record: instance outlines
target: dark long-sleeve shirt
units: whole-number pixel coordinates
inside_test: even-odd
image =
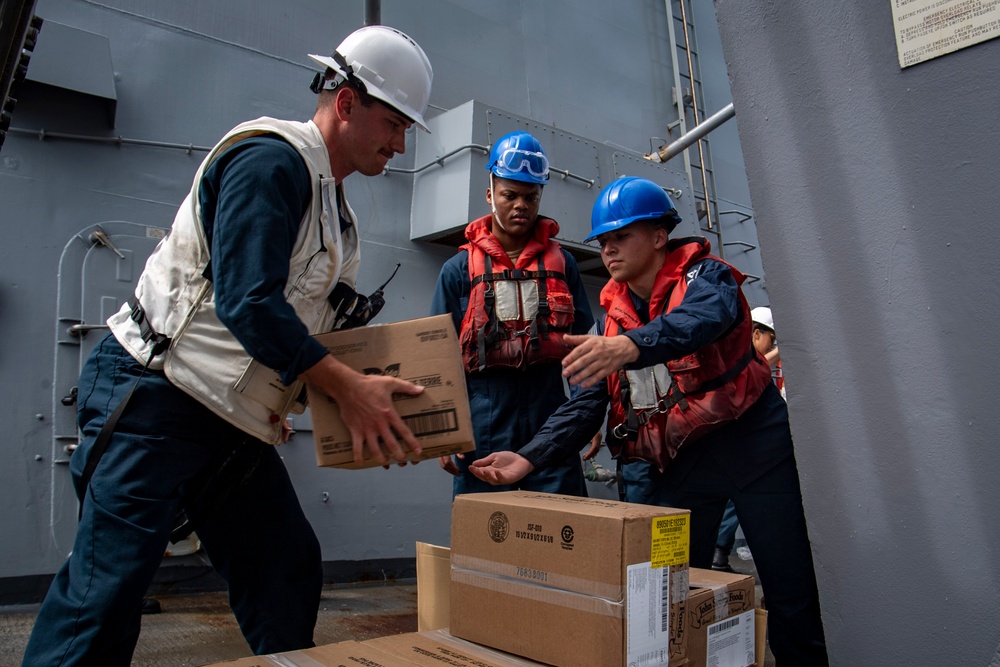
[[[740,313],[739,288],[731,271],[726,265],[712,259],[706,259],[695,266],[698,272],[689,278],[683,301],[668,313],[649,320],[648,304],[630,292],[636,311],[647,324],[624,333],[639,349],[639,358],[625,369],[643,368],[683,357],[718,339],[734,325]],[[542,468],[584,447],[603,423],[610,398],[606,379],[587,389],[572,388],[570,399],[554,412],[537,434],[518,452],[537,468]],[[591,332],[603,336],[605,324],[601,319]]]

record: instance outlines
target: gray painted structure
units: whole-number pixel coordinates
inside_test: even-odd
[[[1000,665],[1000,533],[997,529],[1000,412],[995,408],[1000,302],[997,263],[1000,155],[1000,41],[992,40],[900,71],[897,59],[890,2],[717,0],[716,5],[768,277],[768,285],[789,383],[788,396],[831,656],[840,665]]]

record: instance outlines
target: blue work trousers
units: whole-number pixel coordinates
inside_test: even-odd
[[[227,582],[231,607],[250,647],[256,655],[311,647],[322,587],[321,549],[314,532],[304,515],[285,468],[274,447],[247,436],[171,384],[161,372],[145,372],[118,424],[87,488],[81,488],[81,474],[101,426],[136,382],[142,367],[109,335],[97,346],[82,371],[79,386],[79,421],[83,438],[69,465],[83,509],[72,553],[57,574],[40,609],[24,658],[23,667],[78,666],[126,667],[130,663],[140,630],[142,601],[162,559],[183,498],[188,498],[208,480],[208,496],[192,505],[193,526],[211,563]]]
[[[726,556],[730,555],[735,544],[735,539],[736,533],[739,527],[739,520],[736,513],[735,505],[729,500],[722,517],[718,533],[716,544],[717,549],[722,550]]]

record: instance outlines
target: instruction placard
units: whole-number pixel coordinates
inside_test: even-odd
[[[653,569],[685,563],[689,560],[690,527],[690,514],[659,517],[652,519],[651,561]]]
[[[892,0],[892,12],[900,67],[904,68],[1000,36],[1000,0]]]

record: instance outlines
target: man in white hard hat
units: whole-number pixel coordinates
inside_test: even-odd
[[[319,99],[313,119],[305,123],[263,117],[232,129],[205,158],[168,234],[148,260],[132,299],[108,320],[112,332],[99,343],[81,373],[78,406],[82,439],[70,465],[82,509],[72,554],[57,575],[39,612],[24,658],[24,666],[128,666],[139,634],[141,601],[159,565],[178,514],[182,509],[216,570],[227,580],[230,603],[249,646],[258,655],[311,647],[323,579],[319,541],[304,514],[275,446],[287,437],[286,417],[291,401],[242,393],[235,387],[252,362],[276,370],[285,386],[300,380],[336,399],[353,438],[355,461],[367,450],[379,462],[402,461],[421,446],[392,407],[392,393],[418,394],[423,388],[397,378],[361,375],[337,361],[310,335],[344,324],[363,324],[366,313],[341,307],[364,302],[353,298],[359,259],[359,228],[344,192],[343,181],[349,174],[379,175],[393,155],[405,152],[405,130],[413,124],[423,127],[433,72],[424,51],[408,36],[389,27],[371,25],[349,35],[331,56],[311,56],[326,69],[312,82]]]

